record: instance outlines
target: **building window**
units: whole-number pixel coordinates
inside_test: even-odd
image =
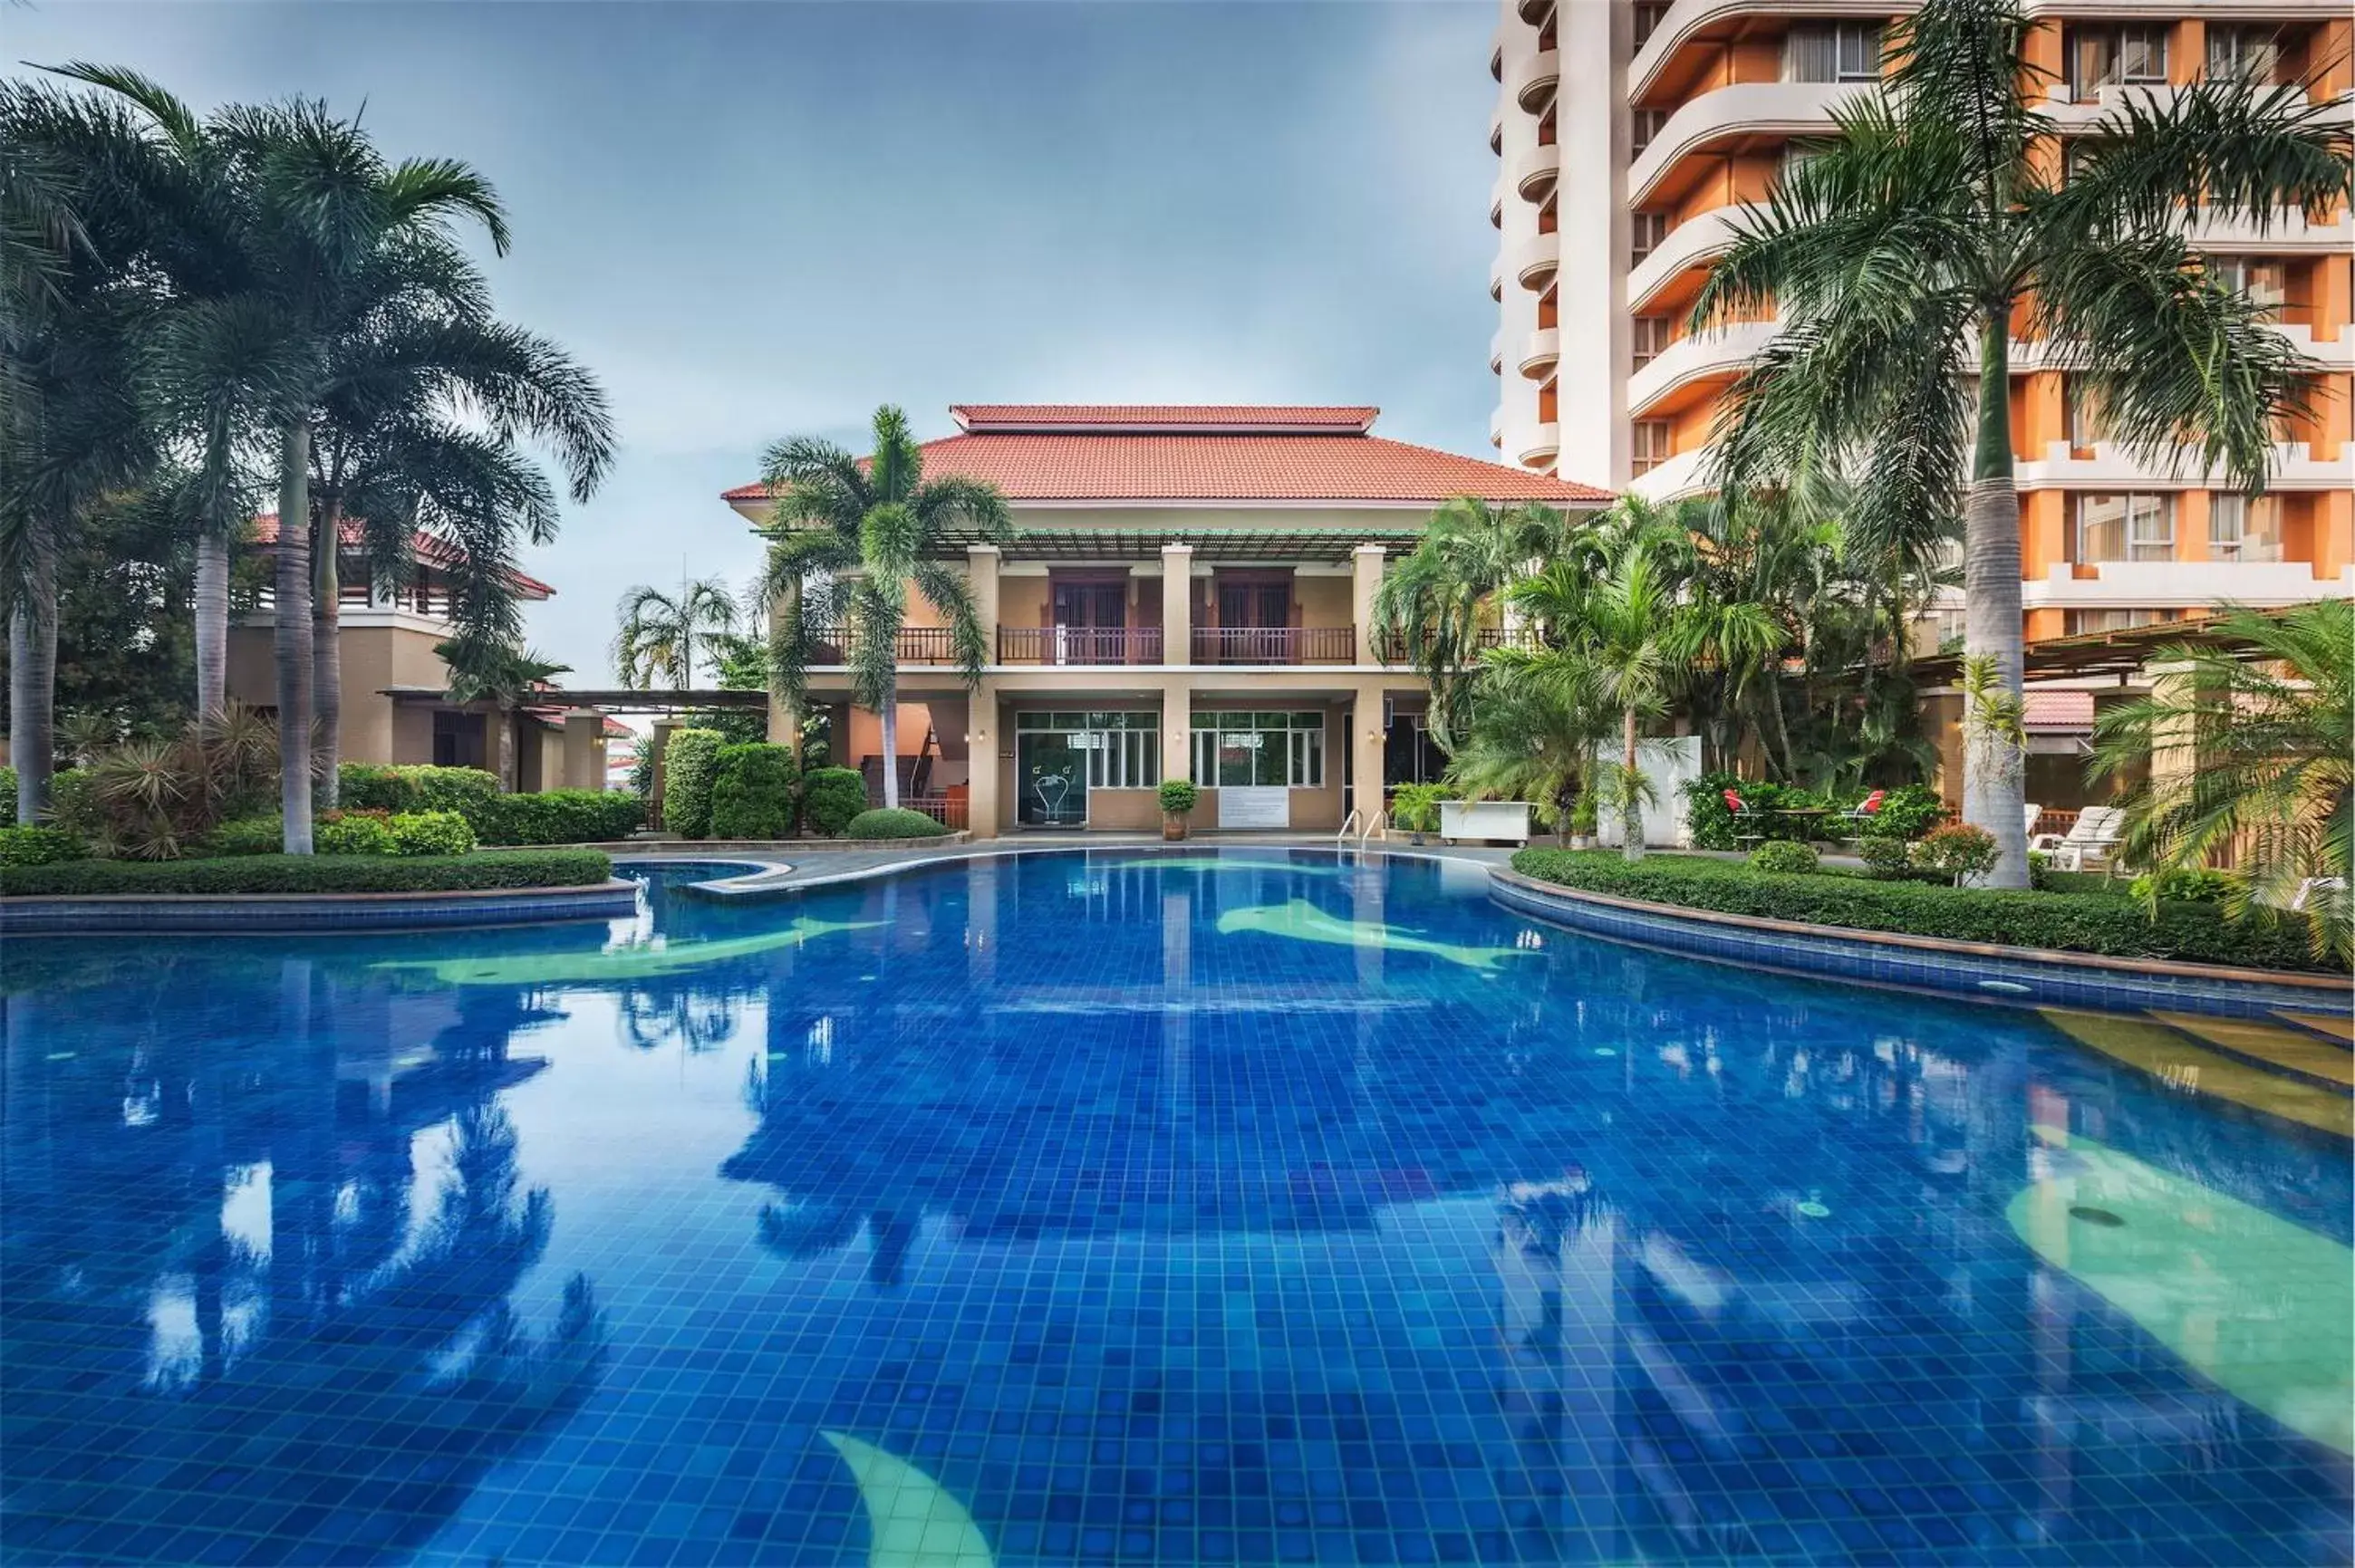
[[[2097,395],[2085,377],[2071,375],[2065,377],[2063,387],[2068,444],[2074,452],[2090,454],[2097,444],[2110,440]]]
[[[2211,80],[2266,85],[2278,82],[2284,52],[2279,29],[2267,26],[2210,26],[2206,29],[2206,76]]]
[[[1639,0],[1634,9],[1633,32],[1633,48],[1640,51],[1670,10],[1669,0]]]
[[[2156,624],[2169,619],[2166,611],[2148,609],[2105,609],[2071,610],[2066,613],[2065,630],[2070,635],[2121,630],[2136,627]]]
[[[1666,420],[1638,420],[1633,425],[1631,449],[1631,472],[1636,475],[1645,474],[1667,461],[1672,455],[1669,449],[1670,429]]]
[[[1671,333],[1671,323],[1667,317],[1637,316],[1632,322],[1633,364],[1637,369],[1646,365],[1674,341]]]
[[[1962,651],[1966,641],[1966,612],[1959,608],[1939,608],[1924,614],[1915,627],[1914,651],[1947,654]]]
[[[2172,559],[2174,553],[2174,497],[2168,493],[2084,493],[2077,497],[2077,562],[2087,564],[2129,561],[2154,561]]]
[[[1785,37],[1783,56],[1783,79],[1791,82],[1839,82],[1876,80],[1881,73],[1881,29],[1875,24],[1858,22],[1795,25]]]
[[[1152,711],[1063,711],[1019,713],[1017,716],[1018,748],[1023,736],[1050,736],[1077,757],[1089,789],[1141,789],[1156,787],[1160,780],[1159,717]]]
[[[2252,497],[2237,493],[2217,493],[2210,497],[2209,555],[2216,560],[2251,563],[2277,562],[2282,559],[2279,499],[2269,495]]]
[[[483,768],[486,766],[485,715],[437,709],[433,715],[432,746],[433,766]]]
[[[1193,781],[1204,787],[1284,787],[1322,789],[1325,781],[1325,715],[1319,711],[1197,711],[1192,716]]]
[[[2122,85],[2162,85],[2168,81],[2169,28],[2164,24],[2132,24],[2128,25],[2073,26],[2067,30],[2065,44],[2068,85],[2073,97],[2083,98],[2104,87]]]
[[[2209,258],[2205,263],[2210,274],[2224,288],[2245,294],[2270,317],[2278,319],[2286,302],[2287,268],[2281,260],[2261,258],[2241,257]]]
[[[1664,240],[1669,227],[1669,214],[1639,210],[1633,215],[1631,229],[1631,264],[1640,263],[1655,251]]]
[[[1658,109],[1637,109],[1633,113],[1631,130],[1631,156],[1641,156],[1666,124],[1669,111]]]

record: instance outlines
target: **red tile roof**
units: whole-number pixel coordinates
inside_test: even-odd
[[[418,557],[429,564],[446,566],[457,558],[457,552],[446,543],[421,531],[415,535],[413,548]],[[266,547],[274,544],[278,534],[278,514],[267,512],[254,518],[254,544]],[[510,574],[519,590],[527,597],[542,599],[554,597],[556,590],[550,586],[517,570]],[[363,541],[359,524],[346,521],[340,530],[345,546],[357,547]]]
[[[2050,689],[2027,691],[2024,694],[2023,728],[2041,733],[2070,733],[2091,732],[2094,719],[2094,694],[2089,690]]]
[[[1467,494],[1496,502],[1535,501],[1567,505],[1610,502],[1611,492],[1365,433],[1376,410],[1368,408],[958,405],[957,412],[970,425],[977,411],[1030,422],[1016,429],[986,429],[924,443],[925,472],[987,480],[1011,501],[1437,503]],[[723,493],[729,502],[758,502],[769,495],[757,482]]]
[[[959,404],[950,410],[961,429],[970,433],[1003,433],[1024,430],[1116,431],[1187,430],[1234,434],[1297,431],[1369,430],[1380,411],[1374,406]]]

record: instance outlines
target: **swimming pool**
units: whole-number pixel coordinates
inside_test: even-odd
[[[2083,1045],[2039,1014],[1775,978],[1575,938],[1491,906],[1477,866],[1191,848],[982,858],[749,908],[677,898],[708,867],[654,869],[639,919],[595,927],[307,939],[13,941],[7,945],[0,1540],[19,1562],[800,1563],[1045,1560],[1376,1563],[1713,1559],[2293,1563],[2348,1556],[2349,1142],[2327,1130],[2174,1086]]]

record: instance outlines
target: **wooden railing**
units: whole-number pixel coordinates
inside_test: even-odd
[[[1118,628],[1000,626],[997,634],[997,659],[1001,664],[1096,665],[1161,662],[1163,653],[1162,628],[1150,626]]]
[[[1202,627],[1192,629],[1191,644],[1193,662],[1207,664],[1354,663],[1356,655],[1355,630],[1350,626],[1263,628],[1231,627]]]
[[[957,663],[953,630],[944,627],[902,627],[896,639],[897,663],[943,665]],[[813,646],[811,663],[820,665],[837,665],[847,662],[850,640],[842,627],[815,628],[812,632]]]
[[[902,807],[932,818],[952,831],[961,831],[969,827],[969,797],[960,792],[954,795],[942,794],[903,798]]]
[[[1492,626],[1480,628],[1476,636],[1476,646],[1482,650],[1499,647],[1534,649],[1541,645],[1536,628],[1524,625],[1512,628]],[[1409,658],[1409,642],[1405,634],[1391,632],[1384,637],[1381,644],[1384,662],[1404,662]],[[1414,634],[1418,649],[1428,647],[1433,635],[1426,630]]]

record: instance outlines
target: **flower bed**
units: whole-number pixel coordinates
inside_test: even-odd
[[[612,878],[611,863],[602,853],[580,850],[481,852],[455,856],[308,856],[257,855],[177,861],[80,860],[34,865],[0,865],[0,895],[32,896],[410,893],[593,886]]]
[[[2161,903],[2155,915],[2132,900],[2088,894],[2005,892],[1873,880],[1836,874],[1764,873],[1740,863],[1675,855],[1653,855],[1631,865],[1614,853],[1529,849],[1513,857],[1513,869],[1538,881],[1624,899],[1768,919],[1958,941],[2257,969],[2328,971],[2308,951],[2303,919],[2294,916],[2234,923],[2212,905]]]

